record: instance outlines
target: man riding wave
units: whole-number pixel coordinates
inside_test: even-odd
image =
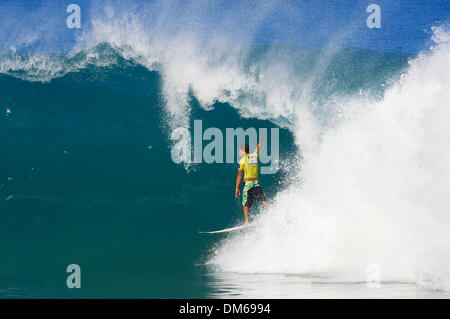
[[[249,153],[249,144],[242,144],[239,149],[239,154],[241,157],[239,164],[235,193],[236,198],[239,198],[240,194],[239,188],[243,173],[244,173],[244,177],[243,200],[242,199],[245,220],[244,225],[249,224],[248,216],[249,210],[252,206],[255,199],[259,201],[268,208],[269,204],[267,201],[263,190],[258,182],[259,170],[259,151],[264,139],[263,137],[258,145],[254,153]]]

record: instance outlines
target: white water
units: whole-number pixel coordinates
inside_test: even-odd
[[[415,59],[400,81],[387,90],[382,101],[374,102],[357,99],[340,106],[343,118],[335,126],[327,128],[320,138],[309,143],[317,145],[306,152],[301,174],[302,181],[277,194],[273,206],[259,215],[256,227],[240,235],[228,238],[216,251],[210,262],[220,270],[239,273],[258,273],[325,274],[336,281],[365,282],[374,267],[379,271],[381,281],[407,282],[435,289],[450,290],[450,164],[450,45],[447,34],[441,29],[435,29],[435,40],[437,44],[432,51]],[[299,116],[297,130],[301,129],[310,119]]]

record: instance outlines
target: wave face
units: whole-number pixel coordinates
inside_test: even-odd
[[[210,293],[194,263],[207,263],[219,282],[229,274],[313,274],[338,282],[365,282],[371,268],[380,269],[382,282],[405,282],[432,289],[450,290],[449,207],[450,173],[448,88],[450,84],[450,34],[445,27],[432,28],[432,46],[419,55],[344,48],[358,33],[352,24],[317,43],[268,42],[261,34],[270,34],[264,25],[274,19],[273,12],[291,20],[292,9],[267,2],[232,4],[230,10],[195,1],[184,7],[176,2],[154,2],[147,8],[130,8],[126,2],[118,1],[102,6],[92,5],[87,27],[78,32],[69,45],[54,49],[44,27],[33,31],[24,26],[15,45],[3,40],[0,58],[0,207],[5,216],[1,226],[1,280],[25,289],[0,292],[4,296],[70,296],[58,283],[65,280],[59,269],[75,261],[88,266],[86,281],[96,283],[80,292],[83,297],[203,297]],[[201,118],[208,127],[280,127],[280,152],[281,168],[278,174],[261,176],[261,183],[274,204],[267,210],[254,210],[255,227],[221,240],[195,237],[196,231],[241,220],[241,208],[232,197],[236,166],[232,164],[175,165],[170,158],[170,133],[181,126],[192,131],[193,120]],[[145,284],[131,291],[128,282],[138,280]],[[43,273],[50,285],[42,291]],[[30,242],[43,249],[37,252]],[[301,32],[309,30],[307,22]],[[125,276],[117,280],[117,272]]]

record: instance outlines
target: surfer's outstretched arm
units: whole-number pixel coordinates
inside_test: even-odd
[[[258,153],[262,145],[266,138],[266,136],[262,136],[264,137],[261,137],[260,141],[256,148],[256,150]]]
[[[238,170],[238,174],[237,176],[236,183],[235,194],[236,198],[239,198],[240,194],[239,186],[242,178],[242,172],[243,172],[242,170]]]

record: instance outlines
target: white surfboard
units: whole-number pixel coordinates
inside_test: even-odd
[[[242,225],[234,227],[224,229],[220,230],[212,231],[199,231],[199,233],[204,234],[213,234],[224,233],[231,232],[239,230],[244,229],[250,226],[250,224],[245,224],[247,225]]]

